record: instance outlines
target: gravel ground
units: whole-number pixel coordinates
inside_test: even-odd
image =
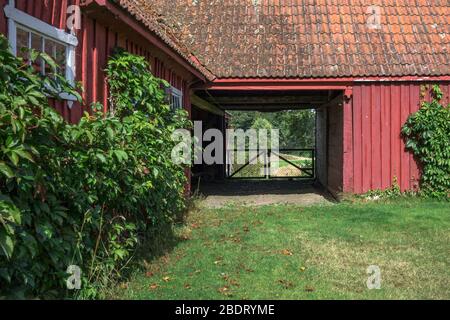
[[[218,208],[236,205],[259,206],[277,204],[286,204],[307,206],[317,204],[328,204],[332,203],[332,199],[327,193],[316,188],[310,183],[302,181],[285,181],[281,180],[257,181],[246,181],[233,180],[221,182],[203,184],[200,189],[200,193],[205,199],[201,201],[201,205],[208,208]]]

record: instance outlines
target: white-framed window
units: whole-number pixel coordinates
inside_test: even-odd
[[[71,85],[75,84],[76,65],[75,61],[76,47],[78,44],[77,36],[73,35],[46,23],[22,11],[15,8],[14,1],[10,0],[10,2],[4,9],[5,14],[8,19],[8,37],[11,49],[15,55],[27,58],[22,48],[29,49],[33,49],[40,52],[44,52],[53,58],[60,68],[60,70]],[[44,61],[38,61],[35,66],[43,74],[50,72],[54,73],[55,70],[51,70],[46,66]],[[71,95],[62,93],[60,98],[70,101],[76,101],[75,97]],[[68,103],[70,108],[73,103]]]
[[[183,92],[180,90],[172,86],[171,86],[169,90],[170,100],[170,105],[172,110],[182,109],[183,107]]]

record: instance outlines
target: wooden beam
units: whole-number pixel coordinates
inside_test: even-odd
[[[313,109],[318,108],[321,104],[313,104],[310,103],[306,104],[299,104],[291,105],[287,104],[259,105],[251,105],[247,104],[241,105],[230,105],[222,106],[228,110],[251,111],[268,112],[280,111],[285,110],[294,110]]]
[[[260,105],[289,104],[293,105],[298,104],[322,104],[327,102],[328,100],[327,96],[314,95],[308,96],[295,95],[271,96],[264,96],[260,95],[254,96],[248,95],[250,96],[233,96],[221,97],[215,96],[213,101],[222,106],[231,105]],[[211,102],[213,100],[207,99]]]
[[[192,95],[191,100],[192,105],[193,105],[201,109],[206,111],[220,116],[224,116],[225,114],[224,110],[221,109],[215,105],[201,98],[196,95]]]
[[[335,98],[330,101],[323,104],[318,107],[323,108],[324,108],[337,105],[342,106],[343,106],[344,102],[344,96],[343,94],[339,94],[339,95],[335,97]]]

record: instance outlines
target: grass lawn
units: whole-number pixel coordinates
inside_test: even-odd
[[[176,229],[181,239],[171,252],[161,256],[146,264],[146,269],[135,273],[128,283],[124,283],[112,292],[110,297],[117,299],[450,299],[450,203],[413,200],[400,200],[392,203],[344,204],[311,207],[273,206],[255,208],[233,207],[217,210],[194,210],[190,215],[186,225]],[[366,284],[368,276],[366,272],[369,265],[377,265],[381,268],[382,288],[378,290],[368,290]]]

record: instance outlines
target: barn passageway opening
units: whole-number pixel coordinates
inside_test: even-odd
[[[239,179],[248,180],[252,179],[279,180],[288,179],[292,180],[296,179],[311,180],[315,179],[315,164],[316,160],[315,149],[315,137],[316,113],[314,109],[304,109],[300,110],[262,111],[242,111],[238,110],[230,111],[229,129],[237,133],[228,135],[226,153],[226,178],[231,179]],[[237,135],[239,129],[246,133],[244,137]]]
[[[301,194],[313,187],[336,194],[342,190],[343,132],[343,92],[330,90],[303,90],[291,91],[269,90],[209,91],[204,90],[196,92],[192,108],[192,121],[202,121],[204,131],[214,127],[225,133],[227,129],[235,131],[241,129],[245,132],[250,129],[267,131],[269,142],[262,142],[267,148],[252,150],[251,138],[247,134],[245,144],[238,143],[235,136],[227,137],[223,152],[223,163],[215,164],[197,163],[192,169],[192,189],[208,195],[244,195],[251,190],[252,195],[277,194]],[[272,148],[270,141],[272,130],[277,130],[279,137],[278,148]]]

